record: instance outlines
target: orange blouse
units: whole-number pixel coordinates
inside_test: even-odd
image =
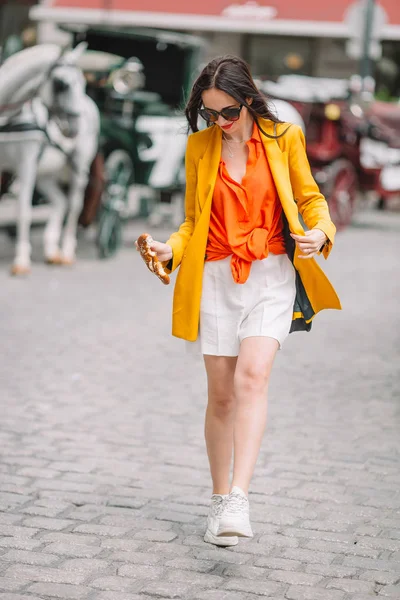
[[[206,253],[206,261],[220,260],[232,255],[231,268],[233,278],[236,283],[245,283],[249,275],[252,261],[266,258],[270,252],[274,254],[284,254],[286,251],[283,234],[282,207],[278,196],[257,125],[254,123],[253,134],[247,144],[249,152],[245,176],[240,184],[230,177],[225,163],[221,158],[213,197]]]

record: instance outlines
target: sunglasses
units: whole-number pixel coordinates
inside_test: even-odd
[[[231,122],[236,121],[240,118],[240,114],[243,106],[241,103],[238,107],[226,107],[219,111],[207,108],[200,108],[198,111],[201,117],[208,122],[215,123],[218,121],[219,116],[221,116],[226,120]]]

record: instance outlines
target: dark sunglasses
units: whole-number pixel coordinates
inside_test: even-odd
[[[200,108],[198,111],[201,117],[208,122],[215,123],[218,121],[219,116],[222,116],[225,120],[230,121],[236,121],[240,118],[240,114],[243,104],[241,104],[237,107],[226,107],[219,111],[207,108]]]

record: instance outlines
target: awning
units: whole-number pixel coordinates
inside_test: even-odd
[[[300,35],[304,36],[348,38],[351,34],[351,28],[344,20],[346,11],[353,2],[352,0],[336,0],[332,2],[322,2],[318,0],[233,0],[203,0],[199,2],[190,2],[184,0],[45,0],[42,4],[31,8],[31,18],[38,21],[49,21],[59,23],[71,23],[93,25],[140,26],[182,30],[254,33],[265,33],[279,35]],[[380,0],[379,3],[386,13],[388,22],[383,26],[381,34],[382,39],[400,39],[400,0]]]

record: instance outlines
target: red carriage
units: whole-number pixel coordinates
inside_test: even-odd
[[[386,180],[383,176],[388,164],[387,153],[382,153],[382,144],[387,148],[399,143],[400,136],[389,133],[388,119],[392,118],[400,130],[400,107],[392,111],[385,109],[383,117],[381,104],[373,101],[372,95],[366,97],[354,90],[351,82],[347,80],[316,78],[288,75],[279,78],[277,82],[264,81],[260,86],[269,97],[286,100],[297,110],[303,119],[307,143],[307,152],[313,174],[329,204],[332,218],[339,230],[351,222],[358,192],[374,191],[381,198],[386,199],[388,192],[382,186]],[[390,173],[392,188],[397,186],[397,193],[400,189],[400,156],[397,165],[397,184],[393,184],[394,172]],[[371,158],[372,149],[376,151],[378,143],[382,158]],[[390,193],[396,193],[393,188]]]

